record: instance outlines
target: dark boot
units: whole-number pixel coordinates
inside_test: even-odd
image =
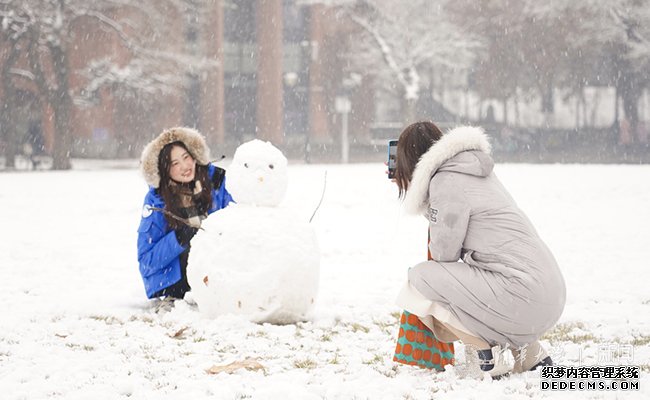
[[[480,369],[485,372],[488,372],[494,369],[494,358],[493,353],[491,347],[490,349],[480,350],[477,351],[479,362]]]
[[[510,371],[509,366],[504,363],[503,357],[500,353],[500,347],[496,347],[498,355],[496,358],[492,348],[488,349],[476,350],[476,354],[478,355],[478,363],[481,371],[489,374],[493,380],[499,380],[509,375]]]

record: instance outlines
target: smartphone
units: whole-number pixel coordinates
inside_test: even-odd
[[[395,175],[396,164],[397,150],[398,140],[390,140],[388,143],[388,178],[393,179]]]

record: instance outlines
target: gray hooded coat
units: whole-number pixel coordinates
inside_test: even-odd
[[[409,282],[419,293],[451,315],[473,334],[493,345],[498,344],[520,347],[533,342],[556,323],[564,308],[566,293],[564,280],[553,256],[530,222],[492,171],[494,163],[490,155],[490,145],[481,128],[461,127],[448,132],[423,155],[417,165],[405,197],[405,206],[408,212],[424,214],[429,219],[431,261],[421,263],[409,270]]]

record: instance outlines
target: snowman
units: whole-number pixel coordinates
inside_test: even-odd
[[[265,322],[285,324],[304,320],[314,303],[318,287],[320,256],[315,234],[307,219],[294,214],[289,210],[279,206],[285,195],[288,183],[287,160],[281,152],[269,142],[253,140],[238,147],[227,173],[226,187],[237,203],[215,213],[203,222],[203,230],[199,231],[192,241],[192,250],[189,257],[187,274],[194,298],[201,313],[209,317],[225,314],[240,314],[254,322]]]

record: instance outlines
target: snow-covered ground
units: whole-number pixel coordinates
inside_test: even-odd
[[[257,325],[232,316],[205,320],[193,305],[180,301],[172,305],[146,299],[137,269],[135,239],[146,185],[136,169],[103,169],[87,164],[68,172],[0,172],[0,399],[116,399],[125,398],[148,399],[297,399],[564,398],[650,398],[650,166],[552,165],[498,165],[496,171],[534,223],[562,266],[567,282],[568,304],[557,328],[545,335],[544,342],[557,363],[565,365],[642,365],[644,369],[639,392],[541,392],[539,374],[533,372],[493,382],[464,373],[462,345],[457,346],[459,365],[440,374],[392,363],[399,311],[393,302],[409,267],[426,257],[426,220],[402,215],[394,186],[385,178],[383,165],[290,165],[289,190],[285,204],[308,220],[318,202],[327,170],[327,188],[324,202],[313,220],[322,251],[320,294],[313,317],[309,322],[283,326]],[[208,375],[208,368],[254,357],[265,369]]]

